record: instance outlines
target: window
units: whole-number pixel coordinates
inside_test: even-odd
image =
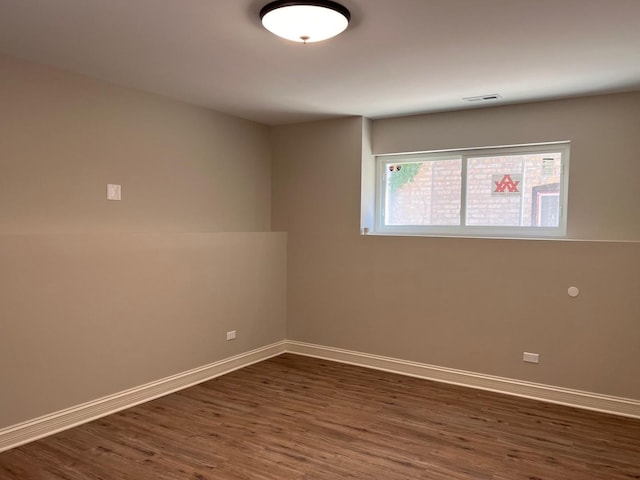
[[[411,154],[381,155],[376,157],[376,224],[373,233],[411,235],[514,237],[532,238],[539,237],[560,237],[566,235],[566,208],[569,150],[569,143],[548,144]]]

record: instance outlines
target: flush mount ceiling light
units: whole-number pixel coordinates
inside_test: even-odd
[[[335,36],[344,31],[347,27],[351,16],[349,10],[336,2],[330,1],[316,0],[318,1],[274,1],[261,8],[260,17],[265,28],[276,35],[289,40],[302,43],[318,42]]]

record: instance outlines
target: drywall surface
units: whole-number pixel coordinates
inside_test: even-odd
[[[640,399],[640,296],[640,243],[632,243],[365,236],[359,234],[360,204],[360,166],[363,158],[361,134],[366,133],[366,121],[358,118],[273,127],[273,228],[288,232],[288,254],[287,339],[302,341],[441,366],[605,394]],[[428,118],[373,121],[373,143],[377,153],[426,148],[419,135],[402,137],[397,124],[428,123]],[[585,99],[588,116],[572,119],[584,123],[588,131],[574,147],[572,162],[582,162],[580,151],[601,150],[600,139],[590,128],[597,110],[592,105],[602,103],[603,115],[637,97],[624,95]],[[636,176],[637,166],[636,134],[626,127],[627,136],[615,134],[621,143],[617,155],[627,154],[628,174],[619,161],[613,162],[619,174]],[[509,131],[510,115],[503,119],[494,111],[492,125],[477,126],[486,130]],[[524,351],[540,354],[538,366],[521,361]],[[579,182],[587,170],[578,168],[572,191],[580,192]],[[567,293],[569,286],[578,286],[581,295],[572,299]],[[472,145],[480,140],[475,138],[455,146]],[[520,137],[539,142],[549,137]],[[461,121],[473,112],[460,112]],[[504,144],[517,138],[506,135]],[[433,142],[434,148],[449,144]],[[531,105],[533,113],[543,107]],[[556,140],[568,139],[559,133]],[[469,135],[475,135],[469,124]]]
[[[73,406],[282,340],[285,336],[286,262],[286,234],[238,232],[231,233],[0,235],[0,377],[3,387],[0,393],[0,428]],[[236,340],[226,341],[226,331],[237,330]]]
[[[270,156],[268,127],[145,93],[124,89],[88,78],[2,56],[0,60],[0,362],[0,429],[257,348],[284,339],[286,316],[286,234],[270,233]],[[106,184],[122,184],[122,201],[106,201]],[[237,340],[225,341],[228,330],[237,330]]]
[[[112,232],[183,231],[265,231],[270,229],[270,162],[268,129],[264,126],[157,96],[114,86],[84,77],[0,56],[0,160],[3,164],[0,179],[0,233]],[[122,185],[122,202],[106,201],[107,183]]]

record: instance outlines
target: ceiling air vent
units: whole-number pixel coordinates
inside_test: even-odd
[[[492,101],[497,100],[503,98],[498,94],[487,94],[489,95],[485,95],[470,97],[466,97],[462,99],[468,102],[477,102]]]

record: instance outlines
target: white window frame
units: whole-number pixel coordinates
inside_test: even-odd
[[[375,155],[375,176],[376,180],[375,197],[374,229],[370,233],[378,235],[393,235],[408,236],[413,235],[455,237],[504,238],[565,238],[567,233],[567,210],[568,198],[570,142],[564,141],[539,144],[528,144],[511,146],[489,147],[407,153]],[[517,226],[466,226],[467,182],[467,158],[502,155],[561,153],[561,176],[559,197],[560,211],[559,225],[555,227]],[[388,165],[402,162],[443,160],[461,158],[461,190],[460,225],[453,226],[439,225],[384,225],[386,199],[386,180],[385,173]]]

